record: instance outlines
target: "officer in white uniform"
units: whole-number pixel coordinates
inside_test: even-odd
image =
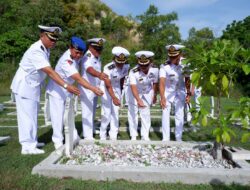
[[[19,64],[19,68],[16,73],[12,82],[11,87],[12,92],[15,94],[17,112],[18,126],[19,137],[19,141],[22,147],[21,154],[41,154],[45,152],[40,149],[36,148],[38,143],[37,140],[37,120],[39,109],[40,95],[42,84],[48,73],[50,78],[56,81],[59,85],[64,87],[68,91],[78,95],[80,94],[80,91],[75,87],[66,83],[51,67],[49,61],[50,52],[50,48],[54,47],[61,31],[60,27],[50,27],[38,25],[41,32],[40,36],[40,40],[31,45],[29,49],[25,53],[22,58]]]
[[[200,102],[199,100],[201,96],[201,93],[202,87],[197,87],[192,84],[191,85],[191,96],[195,97],[194,98],[195,108],[196,111],[200,111]],[[186,104],[186,111],[187,117],[186,115],[187,119],[187,122],[191,122],[192,118],[192,113],[191,115],[190,109],[192,108],[192,104],[190,103],[191,104]]]
[[[130,54],[127,49],[122,47],[118,46],[112,49],[112,53],[114,56],[113,61],[104,66],[104,73],[108,75],[109,78],[101,83],[101,88],[105,92],[101,99],[102,103],[101,114],[100,140],[106,140],[107,136],[107,127],[110,122],[109,138],[116,141],[119,127],[119,108],[122,99],[121,92],[124,81],[125,76],[128,76],[129,66],[128,64],[124,64],[127,62],[127,58]]]
[[[201,96],[202,92],[202,87],[197,87],[193,85],[192,84],[191,92],[192,96],[194,96],[195,107],[196,111],[200,111],[200,104],[199,100]]]
[[[100,84],[101,80],[105,80],[109,77],[107,75],[101,72],[101,63],[100,58],[103,47],[103,43],[105,42],[105,39],[101,38],[94,38],[89,40],[88,41],[88,50],[83,57],[81,61],[81,76],[86,79],[89,83],[96,87],[100,86]],[[82,87],[80,87],[81,93],[82,120],[83,134],[84,139],[89,140],[94,140],[93,136],[94,128],[94,121],[96,109],[97,101],[97,95],[90,90]]]
[[[162,123],[163,141],[170,141],[170,118],[171,102],[175,107],[175,137],[177,141],[182,141],[182,136],[184,121],[184,110],[185,102],[189,103],[191,94],[190,89],[190,79],[189,75],[184,75],[184,66],[181,62],[181,49],[185,47],[181,45],[169,45],[165,47],[168,51],[169,58],[166,63],[161,65],[160,72],[160,93],[161,99],[160,103],[163,110],[162,115]]]
[[[129,128],[131,140],[135,140],[138,135],[137,131],[138,125],[138,110],[141,118],[141,139],[149,142],[149,131],[151,126],[150,107],[152,104],[156,102],[157,89],[159,72],[158,68],[152,64],[152,60],[154,53],[150,51],[137,51],[136,54],[138,65],[129,72],[129,76],[130,88],[128,91],[128,114]]]
[[[71,38],[71,43],[69,49],[62,55],[57,64],[55,70],[68,84],[72,84],[76,81],[80,85],[92,91],[98,95],[102,95],[102,91],[98,88],[90,84],[83,78],[81,76],[78,71],[79,67],[79,61],[83,54],[86,50],[86,45],[84,41],[80,38],[75,36]],[[49,103],[50,107],[51,119],[53,131],[52,140],[54,143],[55,149],[57,149],[63,145],[63,118],[65,109],[66,97],[72,97],[72,94],[68,92],[62,87],[60,86],[52,80],[50,80],[47,86],[47,90],[46,91],[49,95]],[[76,129],[74,129],[74,141],[76,142],[79,138],[78,134]]]

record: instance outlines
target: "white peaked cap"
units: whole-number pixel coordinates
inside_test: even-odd
[[[183,45],[177,44],[173,44],[171,45],[167,45],[166,48],[168,51],[170,47],[172,46],[177,50],[179,50],[186,47]]]
[[[53,33],[56,31],[59,33],[63,32],[62,31],[62,29],[61,28],[57,26],[53,26],[49,27],[49,26],[38,25],[38,29],[39,28],[45,31]]]
[[[124,54],[124,56],[128,57],[130,54],[128,50],[122,47],[118,46],[114,47],[112,50],[112,54],[116,56],[121,56],[119,55]]]
[[[135,53],[136,57],[138,58],[144,55],[146,58],[153,57],[154,55],[154,53],[150,51],[139,51]]]

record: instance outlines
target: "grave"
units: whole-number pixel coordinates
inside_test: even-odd
[[[225,167],[218,165],[219,167],[215,164],[215,167],[200,167],[203,164],[207,166],[211,165],[205,160],[201,159],[196,155],[204,155],[205,158],[209,156],[203,152],[211,147],[211,143],[205,143],[177,142],[171,141],[167,142],[157,141],[105,141],[92,141],[80,140],[77,145],[73,144],[72,135],[72,131],[74,124],[74,99],[67,99],[64,119],[65,125],[65,145],[58,150],[53,152],[44,160],[33,168],[32,174],[36,174],[50,177],[65,178],[74,178],[86,180],[109,181],[121,179],[136,182],[154,182],[158,183],[163,182],[193,184],[210,183],[215,184],[219,183],[228,184],[234,183],[245,184],[250,184],[250,165],[244,160],[235,159],[222,162],[228,162]],[[106,154],[112,149],[104,147],[113,147],[120,146],[127,147],[131,147],[132,152],[137,149],[132,146],[139,147],[147,147],[153,149],[159,149],[156,147],[164,147],[159,150],[171,149],[176,150],[184,150],[191,156],[183,156],[177,151],[177,157],[190,160],[193,162],[199,161],[197,165],[198,167],[189,167],[190,165],[181,164],[171,165],[154,165],[150,160],[144,161],[139,162],[145,165],[127,164],[121,160],[121,166],[114,163],[105,164],[98,164],[94,161],[93,164],[85,161],[92,157],[93,160],[108,160],[97,155],[86,154],[87,151],[82,147],[89,147],[88,149],[98,153],[99,151],[95,151],[95,147],[104,148]],[[116,154],[109,156],[109,159],[116,159]],[[160,157],[165,161],[169,157],[165,155],[165,157]],[[138,150],[148,151],[147,149],[141,148]],[[156,155],[150,151],[148,155]],[[134,153],[128,154],[126,156],[134,155]],[[142,157],[144,156],[137,155],[137,157]],[[122,151],[120,154],[124,154]],[[172,157],[169,161],[171,162]],[[178,162],[173,162],[174,164]]]

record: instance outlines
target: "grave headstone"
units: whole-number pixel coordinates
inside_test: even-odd
[[[66,100],[64,116],[64,123],[65,141],[65,155],[68,157],[70,157],[73,150],[74,143],[73,142],[73,133],[75,126],[75,120],[74,115],[75,117],[74,106],[74,98],[69,98],[69,96]]]

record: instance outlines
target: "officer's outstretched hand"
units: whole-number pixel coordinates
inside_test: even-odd
[[[161,98],[160,103],[160,104],[163,110],[164,109],[167,107],[166,102],[166,98],[164,97],[165,98]]]
[[[113,97],[112,99],[114,104],[117,106],[120,106],[121,105],[120,101],[117,97]]]
[[[101,80],[105,80],[108,79],[108,75],[102,72],[101,72],[99,76],[100,81]]]
[[[79,94],[80,96],[80,90],[76,87],[72,85],[68,85],[67,87],[67,91],[72,93],[78,96]]]
[[[102,90],[100,88],[96,87],[93,89],[93,92],[98,96],[102,96],[104,94]]]
[[[142,100],[140,98],[137,102],[139,108],[142,108],[146,107]]]

